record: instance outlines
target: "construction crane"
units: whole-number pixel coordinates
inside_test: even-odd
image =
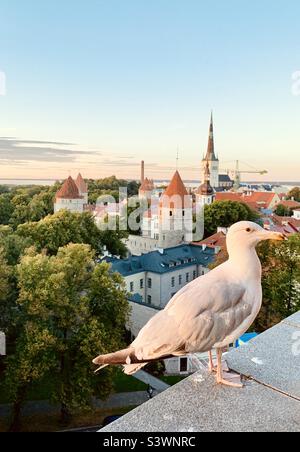
[[[236,162],[236,168],[234,172],[234,189],[237,190],[239,189],[241,182],[241,174],[258,174],[263,175],[268,173],[268,171],[266,170],[253,170],[241,171],[240,168],[240,163],[238,159]]]
[[[258,174],[263,175],[268,173],[268,171],[266,170],[257,170],[254,168],[251,170],[240,170],[240,162],[241,161],[237,160],[235,170],[227,170],[226,169],[227,173],[231,173],[234,179],[234,190],[237,192],[239,188],[241,183],[241,175],[244,174]],[[248,167],[253,168],[249,165],[245,163],[245,165],[250,166]]]

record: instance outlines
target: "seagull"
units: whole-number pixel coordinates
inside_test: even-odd
[[[263,240],[286,240],[283,234],[265,230],[256,223],[245,221],[236,223],[229,228],[226,239],[229,258],[226,262],[188,284],[173,297],[165,308],[153,317],[141,330],[137,337],[128,348],[114,353],[99,356],[92,361],[96,365],[101,366],[99,370],[108,365],[123,365],[125,374],[132,375],[148,363],[153,361],[197,353],[208,352],[210,357],[210,369],[213,370],[213,365],[211,351],[215,348],[217,356],[216,379],[218,384],[234,387],[243,387],[243,385],[226,380],[223,374],[222,357],[224,349],[241,337],[250,327],[259,313],[262,305],[262,287],[261,283],[262,267],[255,248]]]

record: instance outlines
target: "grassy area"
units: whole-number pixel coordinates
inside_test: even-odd
[[[163,376],[159,378],[171,386],[172,386],[178,383],[187,377],[177,376]]]
[[[129,376],[123,373],[121,369],[116,369],[116,371],[113,380],[114,388],[114,392],[119,393],[126,392],[147,391],[147,385],[141,382],[132,376]],[[27,399],[32,401],[45,400],[49,400],[49,395],[52,390],[54,386],[54,382],[49,379],[46,379],[38,384],[34,384],[30,390]],[[181,381],[184,378],[180,376],[163,376],[159,378],[171,386]],[[5,404],[10,402],[10,401],[3,385],[3,380],[0,379],[0,404]]]
[[[142,382],[141,382],[132,376],[129,376],[123,373],[121,369],[117,369],[116,374],[114,378],[114,384],[115,392],[118,393],[127,392],[146,391],[147,389],[147,385]]]
[[[132,376],[128,376],[123,373],[121,369],[117,369],[113,379],[114,388],[114,392],[118,393],[127,392],[146,391],[147,385],[139,381]],[[27,400],[34,401],[45,400],[49,400],[49,394],[51,393],[55,383],[48,378],[41,382],[37,384],[32,385],[28,395]],[[3,385],[3,381],[0,380],[0,404],[10,403],[10,401],[6,391]]]
[[[123,415],[135,408],[135,406],[111,410],[107,409],[103,410],[99,409],[84,413],[79,413],[73,416],[71,423],[67,427],[62,427],[59,421],[59,413],[50,415],[44,414],[29,416],[24,416],[22,419],[22,432],[53,432],[70,429],[88,427],[97,425],[101,426],[103,421],[107,416],[116,415]],[[8,428],[8,421],[0,418],[0,432],[5,432]]]

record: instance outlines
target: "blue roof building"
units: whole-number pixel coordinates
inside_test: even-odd
[[[209,265],[214,261],[215,255],[215,250],[210,248],[203,249],[199,246],[183,244],[179,246],[158,251],[154,251],[140,256],[132,256],[126,259],[121,259],[110,257],[103,258],[105,261],[111,264],[111,271],[120,273],[125,278],[130,301],[160,309],[164,308],[169,301],[180,289],[193,280],[203,275],[209,271]]]

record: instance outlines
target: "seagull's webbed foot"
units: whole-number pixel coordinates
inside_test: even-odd
[[[218,384],[230,387],[237,388],[243,388],[244,386],[241,382],[237,383],[231,380],[237,379],[241,380],[240,379],[240,375],[239,377],[237,374],[227,373],[227,374],[229,378],[227,379],[224,378],[223,374],[222,357],[222,353],[223,353],[221,349],[217,349],[217,373],[216,380]]]
[[[223,378],[217,378],[217,383],[221,385],[230,387],[242,389],[245,386],[241,383],[235,383],[231,381],[227,380]]]

